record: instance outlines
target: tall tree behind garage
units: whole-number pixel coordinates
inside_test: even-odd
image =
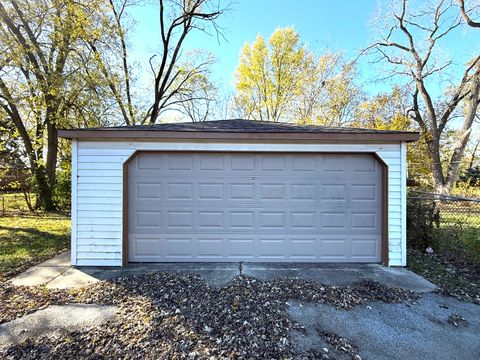
[[[47,210],[55,210],[53,195],[55,185],[58,149],[57,127],[78,127],[98,124],[98,118],[108,117],[105,109],[110,108],[105,84],[88,43],[109,33],[114,22],[107,15],[111,9],[110,4],[104,0],[89,0],[84,2],[48,0],[31,1],[23,0],[8,0],[0,2],[0,20],[0,106],[17,130],[17,135],[23,145],[24,156],[29,166],[37,199],[36,206]]]
[[[466,146],[469,140],[480,100],[480,55],[478,48],[473,50],[473,57],[463,66],[463,73],[458,80],[451,77],[439,96],[434,96],[439,84],[431,81],[439,76],[449,77],[448,69],[455,66],[453,59],[442,57],[438,50],[443,39],[454,34],[455,29],[468,25],[473,28],[477,23],[470,18],[479,8],[466,9],[463,0],[458,4],[453,0],[441,0],[425,3],[422,7],[411,5],[409,1],[403,0],[398,8],[393,8],[390,15],[380,18],[387,24],[382,37],[364,52],[376,54],[375,62],[385,62],[391,71],[386,77],[402,78],[412,86],[412,101],[410,115],[422,130],[427,146],[435,190],[442,193],[448,193],[458,177],[459,167],[464,155]],[[456,140],[451,157],[445,161],[442,157],[441,144],[448,135],[447,131],[455,118],[464,118],[456,133]],[[398,3],[391,3],[393,7]]]
[[[229,8],[220,6],[220,2],[212,0],[159,0],[159,12],[161,48],[160,56],[154,55],[150,58],[150,66],[154,76],[154,100],[142,122],[155,123],[163,112],[190,101],[199,101],[203,100],[203,95],[198,96],[192,83],[201,75],[206,73],[213,60],[209,57],[198,57],[197,63],[182,62],[181,57],[183,44],[188,34],[193,30],[215,33],[219,37],[224,36],[216,20]]]

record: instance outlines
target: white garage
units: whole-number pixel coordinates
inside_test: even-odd
[[[406,265],[405,214],[406,160],[405,142],[417,140],[419,134],[410,132],[317,127],[243,120],[224,120],[199,123],[185,123],[113,128],[61,130],[59,135],[72,139],[72,265],[122,266],[132,262],[361,262]]]

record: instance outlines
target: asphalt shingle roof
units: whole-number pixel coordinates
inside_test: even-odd
[[[271,122],[240,119],[231,119],[227,120],[219,120],[200,122],[160,123],[162,124],[109,127],[79,129],[75,129],[80,131],[84,130],[109,131],[143,131],[147,130],[154,131],[198,132],[218,132],[271,133],[288,133],[292,132],[297,133],[355,133],[376,134],[387,133],[394,134],[409,133],[405,131],[368,129],[343,127],[334,127],[310,125],[301,125],[283,122]]]

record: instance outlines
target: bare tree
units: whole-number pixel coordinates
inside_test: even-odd
[[[469,163],[467,169],[472,169],[474,165],[476,158],[476,154],[478,149],[480,145],[480,137],[478,137],[477,141],[476,141],[470,157]]]
[[[219,92],[217,87],[209,78],[209,74],[198,74],[198,75],[190,79],[188,89],[177,96],[180,101],[178,105],[178,110],[189,119],[193,122],[200,122],[212,119],[215,114],[217,109]]]
[[[461,15],[466,23],[470,26],[473,27],[480,28],[480,22],[472,20],[469,14],[472,10],[473,9],[467,10],[466,9],[464,0],[458,0],[459,5],[460,7],[460,11]]]
[[[402,0],[399,10],[392,13],[388,19],[392,21],[384,36],[362,52],[378,55],[374,61],[389,63],[392,73],[388,76],[400,76],[408,80],[412,85],[412,106],[408,113],[419,126],[424,134],[431,165],[435,190],[448,194],[458,176],[459,167],[472,131],[472,127],[480,100],[480,54],[475,55],[465,66],[461,78],[446,89],[442,98],[436,99],[432,94],[436,91],[427,83],[434,74],[444,74],[453,61],[449,59],[441,61],[433,55],[440,41],[463,24],[462,17],[453,0],[440,0],[424,9],[409,10],[407,0]],[[458,136],[451,157],[445,165],[441,160],[441,139],[452,119],[463,117],[463,121],[457,133]]]
[[[179,66],[183,44],[187,36],[192,30],[196,30],[206,32],[213,31],[219,36],[223,35],[216,20],[228,9],[225,7],[221,7],[219,2],[212,0],[159,0],[159,10],[161,46],[161,53],[159,62],[155,63],[156,54],[150,58],[150,65],[155,77],[154,88],[154,100],[144,119],[152,124],[156,122],[160,114],[171,107],[186,102],[189,96],[178,96],[188,94],[189,90],[186,86],[191,79],[205,72],[211,62],[201,62],[190,68]],[[169,6],[168,10],[171,15],[167,15],[166,2]]]
[[[98,66],[99,71],[107,85],[121,113],[123,122],[127,125],[134,125],[137,121],[137,116],[132,95],[132,80],[129,62],[127,43],[127,30],[124,24],[124,20],[127,8],[133,6],[138,5],[139,1],[133,0],[119,0],[121,1],[108,0],[109,9],[111,13],[112,21],[109,29],[110,33],[103,38],[89,39],[88,44],[95,56],[94,58]],[[106,47],[113,48],[113,52],[117,53],[121,61],[119,65],[120,71],[116,72],[117,68],[112,63],[112,59],[105,58],[105,54],[110,54],[112,51],[108,52],[102,50]]]
[[[344,126],[352,122],[352,113],[358,106],[364,95],[355,81],[356,75],[356,70],[354,62],[346,62],[341,52],[332,52],[328,51],[318,55],[311,53],[309,55],[310,61],[306,64],[307,68],[305,79],[301,82],[301,90],[296,100],[294,116],[298,123],[307,124],[315,124],[329,126]]]

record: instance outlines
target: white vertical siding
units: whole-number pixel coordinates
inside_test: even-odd
[[[72,145],[72,178],[74,174],[74,167],[78,177],[76,184],[72,180],[72,263],[78,265],[121,266],[122,258],[122,215],[123,163],[136,150],[244,151],[277,152],[375,152],[385,161],[389,169],[388,189],[389,231],[389,253],[390,265],[397,266],[406,265],[405,206],[406,166],[403,150],[404,144],[397,143],[381,144],[298,144],[246,143],[171,142],[131,141],[122,139],[111,141],[95,141],[79,139],[77,144]],[[73,146],[77,150],[74,157]]]
[[[72,139],[71,150],[71,157],[72,155],[71,163],[71,265],[77,265],[77,220],[78,216],[77,209],[77,177],[78,155],[78,143],[76,139]]]
[[[407,250],[407,240],[406,236],[407,232],[407,175],[407,153],[406,142],[402,142],[401,147],[401,158],[402,164],[401,168],[402,172],[402,177],[403,181],[401,185],[402,197],[402,212],[401,216],[402,222],[402,252],[403,256],[402,257],[402,261],[401,265],[406,267],[407,263],[407,258],[406,254]]]
[[[404,251],[405,234],[402,228],[403,218],[402,210],[404,206],[402,203],[402,188],[406,186],[406,179],[402,170],[402,165],[401,146],[399,143],[395,149],[381,150],[376,152],[385,162],[388,166],[388,232],[389,254],[389,266],[402,266],[406,255]]]

